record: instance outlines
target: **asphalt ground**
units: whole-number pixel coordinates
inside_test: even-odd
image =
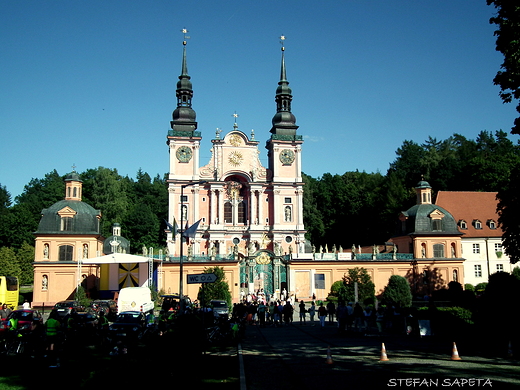
[[[278,327],[248,325],[245,338],[239,347],[239,360],[241,364],[241,390],[314,389],[372,389],[420,387],[437,388],[451,387],[458,388],[520,388],[520,369],[518,360],[507,357],[507,350],[500,356],[478,356],[479,351],[465,342],[462,347],[455,343],[459,360],[453,360],[453,342],[432,337],[428,338],[411,337],[406,335],[380,335],[352,332],[338,334],[337,322],[321,327],[317,321],[314,326],[294,322],[288,326]],[[387,360],[381,360],[383,342],[385,347]]]

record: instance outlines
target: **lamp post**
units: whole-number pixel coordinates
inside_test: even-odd
[[[208,181],[200,181],[196,182],[193,182],[181,185],[181,209],[180,228],[181,232],[180,245],[180,275],[179,288],[180,310],[181,314],[184,314],[185,302],[183,296],[183,251],[184,243],[183,245],[184,231],[184,188],[195,185],[205,184]]]

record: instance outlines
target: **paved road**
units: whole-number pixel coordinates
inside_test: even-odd
[[[241,344],[241,359],[243,366],[242,390],[313,389],[371,389],[420,387],[437,388],[449,387],[454,388],[520,388],[520,369],[517,360],[499,357],[482,357],[465,355],[463,349],[457,344],[457,351],[461,360],[452,360],[452,343],[433,339],[412,339],[405,336],[367,336],[352,333],[345,335],[338,335],[336,324],[327,324],[324,328],[308,324],[304,326],[296,322],[291,325],[277,328],[271,327],[248,326],[245,339]],[[381,361],[382,342],[385,344],[388,361]],[[331,354],[328,359],[329,346]]]

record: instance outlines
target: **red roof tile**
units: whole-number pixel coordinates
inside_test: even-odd
[[[450,212],[457,222],[464,220],[467,225],[467,229],[461,229],[459,223],[459,230],[465,234],[461,237],[501,237],[503,232],[498,226],[498,215],[496,211],[498,202],[496,199],[497,192],[472,192],[438,191],[435,204],[445,209]],[[489,224],[490,219],[496,223],[496,229],[490,229]],[[477,220],[481,222],[482,229],[476,229],[474,222]]]

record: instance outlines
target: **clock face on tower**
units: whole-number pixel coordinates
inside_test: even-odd
[[[292,164],[295,158],[294,152],[293,151],[288,149],[285,149],[281,151],[279,157],[281,162],[288,165]]]
[[[176,154],[177,157],[180,162],[188,162],[191,160],[192,156],[192,149],[187,146],[181,146],[181,147],[177,149]]]

